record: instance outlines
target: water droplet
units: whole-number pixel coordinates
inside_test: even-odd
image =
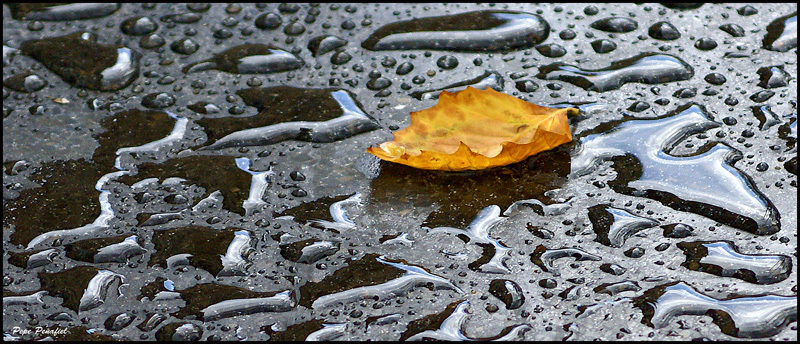
[[[736,10],[739,15],[745,16],[749,16],[754,15],[758,13],[757,9],[750,5],[746,5],[742,7]]]
[[[640,296],[633,299],[634,306],[642,310],[644,317],[641,322],[652,327],[661,328],[668,325],[675,316],[686,315],[704,315],[712,317],[723,333],[740,338],[763,338],[777,334],[790,323],[793,316],[796,312],[797,302],[796,296],[782,296],[772,295],[741,297],[726,299],[716,299],[700,293],[693,288],[683,282],[673,282],[652,288]]]
[[[612,247],[622,247],[626,239],[631,236],[642,230],[653,227],[658,225],[658,221],[634,215],[624,210],[611,207],[607,205],[597,205],[589,208],[589,218],[597,235],[596,241]]]
[[[775,95],[775,92],[767,90],[763,90],[756,93],[755,93],[749,97],[751,100],[757,103],[761,103],[766,101],[770,99],[771,97]]]
[[[727,80],[726,80],[725,76],[719,73],[709,73],[711,74],[707,74],[704,78],[705,81],[713,85],[720,85],[724,84]]]
[[[637,82],[649,84],[658,84],[690,79],[693,75],[693,69],[684,61],[674,56],[654,53],[645,53],[623,60],[614,62],[608,67],[596,70],[586,70],[562,63],[557,63],[541,67],[537,78],[548,80],[562,80],[591,91],[603,92],[616,89],[629,82]]]
[[[661,21],[652,25],[648,30],[649,36],[655,39],[664,40],[675,40],[681,37],[681,35],[677,28],[676,28],[670,23],[666,21]]]
[[[788,81],[791,77],[785,70],[784,72],[783,66],[772,66],[770,67],[765,67],[759,68],[757,72],[760,78],[759,86],[763,88],[770,89],[784,87],[788,85]]]
[[[150,34],[158,29],[158,24],[149,17],[144,17],[140,16],[130,18],[123,21],[121,25],[121,29],[124,34],[138,36]]]
[[[165,39],[161,35],[157,34],[151,34],[145,36],[141,38],[139,44],[141,48],[146,49],[155,49],[160,47],[166,44]]]
[[[160,93],[153,93],[149,94],[142,99],[142,105],[148,108],[155,109],[162,109],[174,105],[176,99],[171,95],[167,93],[162,92]]]
[[[606,39],[600,39],[591,42],[591,45],[594,51],[601,54],[610,52],[616,49],[617,45],[613,41]]]
[[[282,24],[283,20],[282,20],[281,16],[273,12],[268,12],[257,17],[254,24],[258,28],[264,30],[268,29],[270,30],[278,28]]]
[[[627,108],[627,110],[635,112],[641,112],[646,110],[650,108],[650,107],[649,103],[641,101],[636,101]]]
[[[717,43],[713,39],[705,37],[702,38],[696,41],[694,45],[697,49],[705,51],[711,50],[717,47]]]
[[[793,13],[776,19],[767,26],[767,33],[762,42],[762,47],[766,49],[780,52],[784,52],[797,47],[797,17],[796,12]]]
[[[781,121],[777,114],[776,114],[771,110],[770,106],[754,106],[750,108],[752,109],[754,115],[759,121],[759,130],[764,130],[768,129],[773,126],[781,123]]]
[[[543,271],[552,273],[555,276],[561,276],[560,271],[554,266],[554,261],[558,259],[570,257],[575,258],[575,261],[601,261],[600,257],[589,253],[579,248],[571,248],[549,249],[543,245],[539,245],[530,256],[533,263],[540,267]]]
[[[553,43],[547,44],[541,44],[536,46],[536,50],[541,54],[546,57],[555,58],[563,56],[567,53],[566,49],[560,45]]]
[[[373,130],[378,128],[377,124],[359,108],[354,96],[347,91],[326,89],[303,89],[285,86],[278,87],[241,89],[235,93],[249,106],[255,107],[260,111],[257,115],[244,118],[205,118],[197,121],[205,130],[209,138],[208,149],[221,149],[233,146],[235,147],[272,144],[290,139],[313,142],[332,142],[364,132]]]
[[[397,75],[405,75],[409,73],[414,70],[414,65],[409,62],[404,62],[397,67],[396,72]]]
[[[312,239],[286,244],[280,245],[280,252],[281,256],[288,260],[299,263],[309,264],[313,264],[322,259],[338,252],[340,245],[338,242],[327,241],[323,241]]]
[[[327,36],[319,36],[314,38],[310,40],[308,44],[308,49],[313,53],[311,54],[315,57],[323,55],[338,48],[345,46],[348,42],[345,40],[336,36],[329,35]],[[347,61],[344,62],[339,64],[347,63]]]
[[[127,86],[139,76],[139,54],[129,48],[100,44],[93,40],[91,34],[79,32],[63,36],[26,41],[22,43],[22,52],[37,60],[72,85],[95,90],[110,91],[118,90]],[[91,59],[85,58],[91,55]]]
[[[517,89],[518,90],[522,92],[532,92],[536,91],[539,87],[536,83],[531,80],[518,80],[515,85]]]
[[[422,18],[389,24],[378,29],[362,43],[362,47],[369,50],[399,50],[422,49],[463,51],[492,51],[516,49],[531,47],[545,40],[549,33],[549,24],[538,15],[519,12],[478,11],[454,15]]]
[[[447,70],[455,68],[458,64],[458,61],[454,56],[450,55],[446,55],[441,57],[437,60],[437,66],[438,66],[443,69]]]
[[[284,29],[284,33],[291,36],[294,36],[302,34],[307,29],[302,24],[296,21],[289,23]]]
[[[126,313],[119,313],[109,316],[104,323],[105,329],[112,331],[118,331],[123,329],[132,323],[136,318],[137,316]]]
[[[559,37],[563,40],[570,40],[574,39],[577,35],[573,30],[569,29],[565,29],[559,33]]]
[[[677,223],[679,224],[662,225],[663,231],[663,236],[669,238],[685,238],[693,235],[694,228],[688,225]]]
[[[187,24],[194,23],[202,19],[202,15],[196,13],[186,12],[187,13],[174,14],[166,15],[159,18],[162,22],[170,23]]]
[[[609,17],[594,22],[589,26],[595,29],[607,32],[618,33],[624,33],[636,30],[638,28],[638,24],[633,20],[628,18],[620,17]]]
[[[744,35],[744,29],[740,26],[736,24],[728,23],[730,24],[725,24],[719,27],[719,29],[729,34],[734,37],[743,37]]]
[[[439,94],[443,91],[451,92],[456,92],[464,89],[468,86],[478,89],[485,89],[488,87],[502,92],[504,82],[502,77],[499,73],[487,70],[481,75],[475,78],[451,84],[439,89],[412,92],[410,96],[420,100],[427,99],[438,99]],[[411,80],[415,83],[420,83],[424,82],[424,78],[420,77],[422,79]]]
[[[3,86],[18,92],[29,93],[39,91],[48,85],[48,82],[44,79],[37,75],[29,72],[19,73],[3,81]]]
[[[80,3],[60,5],[58,4],[25,4],[21,3],[17,4],[8,4],[12,17],[17,20],[61,21],[79,20],[95,18],[106,16],[115,12],[121,8],[121,4],[117,3]]]
[[[155,335],[156,340],[163,341],[198,341],[202,338],[203,332],[201,327],[192,323],[180,322],[175,322],[166,325],[160,328]]]
[[[641,288],[636,281],[625,280],[619,282],[609,283],[605,283],[598,286],[593,289],[594,292],[599,294],[604,293],[611,295],[615,295],[623,292],[630,291],[638,292]]]
[[[297,69],[303,66],[304,62],[299,58],[292,54],[269,45],[255,44],[244,44],[214,55],[213,58],[186,66],[183,70],[184,73],[191,73],[213,69],[231,73],[248,74],[271,73]]]

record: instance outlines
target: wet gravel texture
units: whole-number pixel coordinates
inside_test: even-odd
[[[796,4],[168,4],[3,5],[3,331],[6,339],[241,340],[417,340],[421,339],[582,340],[797,339]],[[570,119],[574,141],[515,164],[483,171],[452,173],[419,170],[378,160],[364,149],[392,139],[391,132],[410,125],[409,113],[434,106],[441,90],[460,90],[467,86],[494,89],[542,106],[579,108],[580,114]]]

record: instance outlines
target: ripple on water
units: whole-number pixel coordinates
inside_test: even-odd
[[[401,50],[424,49],[460,51],[495,51],[527,48],[532,47],[545,40],[549,34],[549,24],[538,15],[520,12],[502,11],[477,11],[444,16],[420,18],[388,24],[375,31],[362,43],[362,47],[369,50]]]
[[[772,202],[759,192],[749,176],[732,166],[741,153],[721,143],[712,143],[704,149],[687,156],[674,156],[667,153],[682,140],[690,135],[720,126],[700,106],[690,103],[667,115],[654,119],[635,120],[631,117],[601,125],[592,133],[579,138],[580,146],[572,160],[571,170],[574,175],[582,175],[590,172],[603,160],[612,160],[618,176],[607,183],[616,191],[625,194],[650,198],[679,211],[687,211],[708,217],[721,223],[759,235],[772,234],[780,230],[780,216]]]

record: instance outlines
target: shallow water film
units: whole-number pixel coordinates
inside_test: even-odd
[[[212,340],[797,340],[797,4],[359,4],[109,3],[105,4],[3,4],[3,332],[5,340]],[[382,161],[366,152],[410,124],[409,113],[435,106],[442,91],[457,92],[468,87],[493,89],[541,106],[580,109],[570,120],[573,141],[509,166],[459,173],[422,170]]]

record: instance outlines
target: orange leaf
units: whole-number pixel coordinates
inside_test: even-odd
[[[519,162],[542,151],[549,150],[572,140],[566,114],[577,114],[579,110],[572,108],[558,109],[539,106],[488,88],[482,91],[468,86],[464,91],[452,93],[443,90],[435,107],[410,113],[411,121],[410,127],[394,132],[394,140],[382,143],[377,147],[369,147],[367,151],[381,159],[423,169],[455,171],[484,169]]]

